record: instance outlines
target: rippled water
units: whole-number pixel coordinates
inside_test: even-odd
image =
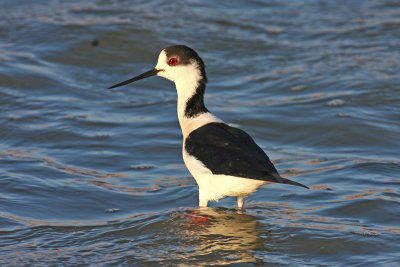
[[[153,1],[27,1],[0,1],[0,266],[75,265],[109,266],[145,264],[164,265],[205,265],[239,263],[277,265],[394,266],[400,262],[400,160],[399,156],[400,108],[400,3],[394,0],[342,1],[191,1],[179,4],[161,0]],[[208,83],[206,104],[217,116],[249,132],[273,160],[282,175],[310,186],[312,190],[283,185],[267,185],[250,196],[245,214],[237,214],[235,198],[227,198],[212,204],[208,210],[198,210],[197,186],[181,160],[181,134],[176,115],[176,93],[173,84],[160,78],[149,79],[110,92],[104,88],[154,67],[161,48],[177,43],[188,45],[197,50],[207,65]]]

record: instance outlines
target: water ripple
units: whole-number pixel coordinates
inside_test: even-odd
[[[352,266],[395,265],[399,260],[399,198],[399,96],[398,52],[400,4],[391,0],[351,1],[238,1],[226,3],[194,0],[179,5],[163,0],[137,2],[92,0],[83,2],[57,0],[46,3],[22,0],[17,3],[4,1],[0,2],[0,112],[0,254],[0,265],[114,265],[216,265],[230,264]],[[181,154],[181,133],[176,116],[176,91],[171,83],[158,78],[148,79],[117,90],[105,90],[108,86],[154,67],[160,49],[175,43],[186,44],[196,49],[207,64],[208,83],[206,101],[208,108],[226,121],[249,132],[270,157],[282,175],[309,185],[311,191],[278,184],[263,187],[248,198],[248,208],[242,215],[235,210],[235,199],[226,197],[205,210],[194,209],[198,203],[197,185],[182,163]]]

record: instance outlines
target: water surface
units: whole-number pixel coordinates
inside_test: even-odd
[[[265,264],[275,266],[295,265],[328,266],[394,266],[400,262],[400,157],[400,85],[399,80],[400,6],[397,1],[241,1],[230,2],[192,1],[179,5],[164,1],[32,1],[17,0],[0,2],[0,177],[0,266],[60,265],[125,266],[141,264],[164,265]],[[245,214],[238,214],[234,197],[211,203],[211,208],[199,211],[197,185],[184,166],[181,156],[182,136],[176,116],[176,92],[172,83],[156,77],[111,91],[104,88],[153,68],[161,48],[180,43],[196,49],[207,65],[208,82],[206,106],[225,121],[246,130],[269,155],[282,175],[310,186],[311,190],[284,185],[265,186],[249,197]]]

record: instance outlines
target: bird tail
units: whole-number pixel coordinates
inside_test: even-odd
[[[278,183],[282,183],[287,184],[299,186],[309,189],[310,189],[309,187],[300,183],[293,181],[292,180],[281,177],[278,173],[274,174],[273,173],[273,177],[276,179]]]

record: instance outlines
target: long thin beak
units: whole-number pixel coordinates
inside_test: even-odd
[[[148,71],[135,77],[120,83],[114,85],[106,89],[111,89],[128,84],[151,76],[157,75],[158,72],[162,71],[160,68],[160,70],[155,68],[153,69]]]

